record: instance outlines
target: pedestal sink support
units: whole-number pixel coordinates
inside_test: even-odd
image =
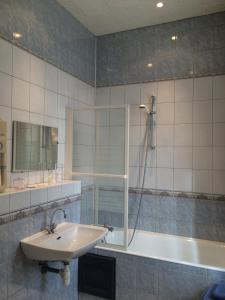
[[[63,280],[65,285],[68,286],[70,283],[70,275],[69,262],[63,262],[64,266],[63,268],[57,268],[49,267],[48,262],[39,262],[40,269],[42,274],[46,274],[48,272],[58,274],[62,277]]]

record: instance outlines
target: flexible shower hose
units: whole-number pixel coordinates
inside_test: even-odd
[[[129,247],[133,240],[136,232],[139,219],[142,201],[143,195],[143,190],[145,185],[146,173],[148,157],[148,153],[150,149],[154,149],[153,142],[153,116],[152,114],[148,114],[147,116],[146,123],[146,129],[144,139],[144,171],[141,185],[140,186],[140,190],[138,195],[139,197],[139,201],[138,208],[133,231],[131,238],[128,244],[128,248]]]

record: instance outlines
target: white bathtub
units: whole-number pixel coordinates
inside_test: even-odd
[[[123,252],[124,253],[167,261],[205,268],[222,271],[225,271],[225,243],[177,236],[137,230],[134,239],[127,251],[115,249],[113,251]],[[122,243],[123,235],[122,231],[115,231],[107,235],[107,243],[114,244],[118,244]],[[112,250],[112,248],[106,246],[98,246],[98,248]]]

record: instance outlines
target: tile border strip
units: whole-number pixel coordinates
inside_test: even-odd
[[[50,209],[59,207],[61,206],[70,204],[81,200],[81,195],[79,194],[77,195],[73,195],[46,203],[46,204],[34,206],[28,209],[24,209],[11,213],[0,216],[0,225],[1,225],[12,222],[16,220],[22,219],[26,217],[34,215],[41,212],[44,212]]]

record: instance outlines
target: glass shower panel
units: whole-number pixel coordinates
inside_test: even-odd
[[[99,107],[79,109],[73,112],[73,140],[72,171],[73,179],[80,179],[82,182],[82,187],[81,222],[89,224],[93,224],[110,227],[114,231],[109,233],[105,241],[107,243],[122,247],[127,247],[127,209],[128,187],[128,152],[129,106],[112,106],[110,107]]]

